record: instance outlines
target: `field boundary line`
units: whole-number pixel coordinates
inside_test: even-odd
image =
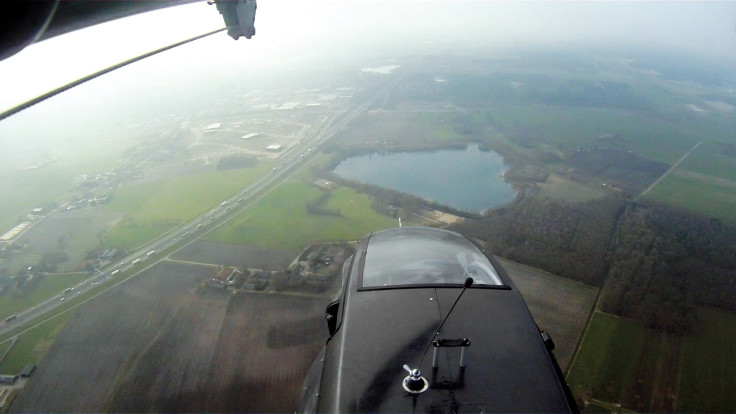
[[[212,263],[208,263],[191,261],[182,260],[178,259],[174,259],[168,256],[162,259],[162,261],[172,262],[186,264],[203,266],[214,267],[220,267],[220,265]]]
[[[420,215],[416,213],[411,213],[412,215],[428,221],[432,222],[436,224],[444,224],[441,222],[436,220]]]
[[[603,406],[607,408],[614,409],[616,409],[611,411],[613,412],[628,413],[636,413],[636,411],[626,408],[620,405],[621,404],[617,405],[613,403],[594,398],[590,398],[590,402],[593,402]]]
[[[597,310],[597,300],[593,303],[593,308],[588,317],[583,333],[580,337],[576,346],[572,357],[564,373],[566,378],[569,375],[572,368],[578,357],[583,344],[586,337],[589,331],[592,320],[596,313],[600,311]],[[598,294],[600,296],[600,290]]]
[[[8,339],[13,341],[5,352],[0,359],[0,363],[2,363],[13,348],[16,344],[20,337],[20,335],[16,335]],[[7,342],[7,340],[2,342],[2,343]]]

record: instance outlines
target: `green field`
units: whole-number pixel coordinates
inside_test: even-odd
[[[31,307],[47,299],[60,293],[65,289],[81,282],[88,277],[85,273],[77,274],[50,275],[42,276],[37,285],[30,289],[17,290],[13,287],[0,296],[0,318],[4,319],[20,311]]]
[[[673,411],[675,407],[682,343],[680,338],[644,327],[632,320],[596,312],[584,336],[580,351],[571,368],[567,379],[572,389],[578,388],[590,392],[593,398],[642,412],[661,411]]]
[[[500,106],[488,111],[486,116],[489,123],[496,126],[506,135],[513,131],[524,131],[541,143],[553,146],[599,146],[597,138],[600,131],[621,136],[621,149],[629,149],[644,157],[667,163],[674,163],[695,144],[701,140],[698,131],[663,122],[622,110],[559,106],[530,105],[526,106]]]
[[[583,202],[603,197],[607,194],[604,191],[598,190],[555,175],[550,175],[548,179],[543,186],[539,196],[545,197],[568,202]]]
[[[179,177],[170,180],[133,184],[120,188],[113,200],[105,209],[128,212],[125,216],[105,237],[103,246],[124,249],[135,248],[148,241],[214,207],[218,206],[221,200],[231,196],[241,188],[256,180],[270,169],[271,164],[264,164],[251,168],[211,172],[195,175]]]
[[[632,374],[634,367],[636,349],[640,346],[643,329],[634,322],[606,314],[596,312],[589,325],[584,335],[580,350],[570,369],[567,380],[572,389],[579,386],[591,391],[593,398],[620,404],[628,379]]]
[[[704,214],[710,217],[722,219],[729,222],[736,222],[736,193],[733,188],[697,179],[679,176],[673,173],[668,176],[650,191],[644,198],[658,201]]]
[[[402,114],[405,118],[406,125],[401,133],[411,136],[420,136],[428,141],[433,142],[450,143],[459,139],[459,131],[455,127],[451,121],[454,116],[452,113],[445,114],[439,113],[414,113],[410,114]]]
[[[721,219],[736,224],[736,157],[724,155],[724,145],[712,141],[704,140],[702,144],[689,155],[676,169],[644,197],[700,213],[710,217]]]
[[[618,109],[605,109],[558,105],[524,104],[494,104],[485,103],[483,108],[468,112],[400,113],[365,114],[352,123],[350,129],[341,134],[343,139],[364,146],[369,144],[380,151],[385,139],[389,145],[398,144],[405,146],[433,143],[445,145],[466,140],[497,140],[499,131],[516,144],[529,140],[523,152],[528,152],[528,148],[543,146],[554,148],[575,146],[594,147],[601,145],[613,145],[621,149],[629,149],[646,158],[667,163],[674,163],[695,144],[703,139],[698,129],[666,122],[630,111]],[[622,137],[615,144],[601,143],[597,137],[602,131]]]
[[[209,234],[206,239],[213,241],[289,250],[298,250],[313,242],[332,240],[355,240],[374,230],[396,226],[397,222],[391,218],[377,213],[371,209],[371,198],[343,186],[333,190],[323,207],[340,212],[340,217],[320,214],[309,214],[306,210],[307,203],[316,200],[323,191],[307,183],[299,182],[284,182],[240,216],[235,218],[227,225]]]
[[[415,112],[387,111],[388,112],[365,113],[350,123],[350,128],[340,133],[340,141],[363,147],[369,147],[376,150],[381,150],[385,145],[392,146],[397,145],[402,146],[433,147],[450,144],[461,139],[462,130],[457,128],[459,124],[454,121],[459,116],[451,111],[445,112],[431,112],[427,113]],[[406,105],[410,111],[416,110],[413,105]]]
[[[16,374],[28,363],[39,364],[50,347],[57,334],[59,333],[72,314],[71,312],[66,312],[44,323],[29,330],[21,335],[7,356],[0,364],[0,373],[5,374]]]
[[[682,169],[736,181],[736,156],[728,156],[724,154],[723,145],[710,141],[705,141],[694,151],[678,166],[678,170]]]
[[[632,320],[596,312],[585,334],[578,354],[566,378],[573,390],[587,391],[593,399],[642,412],[731,412],[736,405],[736,396],[733,392],[736,387],[736,314],[712,309],[703,309],[699,314],[701,326],[698,332],[682,337],[672,335],[646,328]]]
[[[736,408],[736,349],[736,314],[726,312],[713,309],[704,309],[699,312],[699,317],[702,323],[700,332],[686,338],[684,344],[682,378],[679,391],[678,412],[733,412]]]

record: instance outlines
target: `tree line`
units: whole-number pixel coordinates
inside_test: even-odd
[[[695,306],[713,306],[736,312],[736,227],[690,212],[651,202],[608,198],[583,203],[568,203],[542,199],[531,199],[512,207],[494,211],[486,217],[467,220],[454,226],[454,230],[485,241],[489,250],[498,255],[544,269],[553,273],[602,288],[600,305],[603,311],[639,320],[648,326],[676,333],[685,333],[696,324]]]

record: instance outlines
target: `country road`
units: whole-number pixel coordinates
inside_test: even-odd
[[[685,154],[674,164],[661,176],[656,180],[639,195],[642,197],[645,195],[664,179],[682,163],[695,149],[703,143],[702,141],[696,144]]]

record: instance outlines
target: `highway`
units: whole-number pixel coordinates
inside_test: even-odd
[[[175,228],[138,248],[127,256],[109,265],[103,269],[96,269],[96,273],[77,285],[67,289],[52,297],[5,320],[0,326],[0,336],[12,331],[21,332],[30,328],[33,322],[38,323],[39,319],[45,316],[49,318],[56,314],[57,309],[72,302],[77,302],[75,298],[94,289],[98,289],[96,296],[132,277],[177,251],[224,224],[254,204],[315,154],[318,148],[359,115],[365,111],[380,97],[398,84],[404,76],[398,75],[363,103],[355,107],[345,109],[321,120],[310,127],[298,144],[288,149],[279,156],[280,165],[267,174],[240,190],[199,216]]]

